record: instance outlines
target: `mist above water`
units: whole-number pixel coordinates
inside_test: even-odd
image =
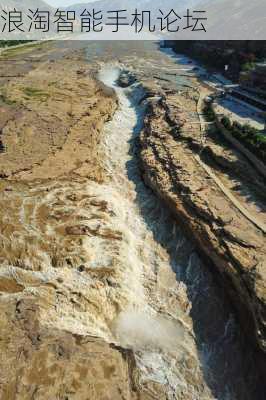
[[[104,67],[99,71],[98,75],[98,79],[103,82],[106,86],[113,87],[115,86],[115,84],[119,77],[121,73],[121,69],[119,66],[115,66],[114,64],[114,66],[110,68],[110,66]]]
[[[184,338],[184,328],[178,323],[157,315],[150,315],[144,312],[131,310],[126,311],[121,313],[116,322],[116,332],[119,340],[122,346],[132,348],[135,350],[153,350],[155,349],[167,351],[171,351],[179,346],[179,344]]]

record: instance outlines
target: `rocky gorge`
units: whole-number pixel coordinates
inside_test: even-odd
[[[176,75],[184,74],[183,65],[160,52],[155,44],[83,44],[77,49],[55,43],[36,49],[12,55],[11,65],[20,71],[21,77],[3,83],[1,114],[3,151],[0,156],[1,178],[1,265],[0,272],[1,354],[0,393],[2,399],[73,399],[81,400],[158,399],[203,400],[262,399],[264,395],[263,370],[264,333],[263,326],[264,289],[263,284],[264,237],[233,208],[196,157],[203,138],[197,125],[190,125],[186,112],[196,113],[199,84],[194,76],[187,76],[176,86]],[[238,162],[238,171],[247,171],[245,163],[229,150],[223,150],[210,138],[209,151],[220,160],[222,154],[229,164]]]

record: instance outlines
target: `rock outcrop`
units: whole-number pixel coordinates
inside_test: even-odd
[[[189,94],[177,95],[165,96],[158,99],[154,97],[148,100],[148,108],[143,131],[140,138],[141,150],[141,158],[146,182],[169,206],[178,220],[183,226],[189,236],[193,240],[213,271],[222,282],[235,308],[243,329],[246,333],[249,339],[257,349],[260,361],[265,368],[266,334],[266,290],[265,286],[266,272],[266,249],[265,234],[241,212],[241,208],[236,207],[231,198],[232,192],[226,189],[217,176],[220,167],[216,163],[214,171],[207,163],[204,150],[206,138],[199,130],[199,126],[191,125],[187,115],[189,103],[191,111],[196,112],[196,104],[198,100]],[[222,158],[226,160],[222,165],[233,165],[232,158],[241,166],[241,157],[238,153],[226,158],[225,150],[218,156],[221,165]],[[244,164],[246,179],[250,173],[250,167],[247,162],[242,160],[242,167],[238,170],[242,172]],[[218,144],[212,143],[211,153],[217,153]],[[237,171],[235,167],[233,174]]]
[[[117,89],[117,95],[93,78],[102,65],[118,54],[120,58],[135,57],[134,48],[139,52],[137,60],[150,79],[150,69],[158,62],[159,52],[151,53],[148,43],[133,43],[131,53],[127,43],[117,43],[115,48],[113,43],[86,44],[91,63],[84,63],[84,57],[67,51],[63,60],[59,56],[60,44],[50,44],[32,51],[33,62],[18,58],[9,61],[9,68],[22,73],[2,87],[0,123],[2,134],[3,151],[0,155],[0,359],[0,398],[4,400],[204,400],[229,397],[244,400],[265,398],[249,346],[243,350],[242,337],[227,301],[214,281],[213,276],[200,260],[192,243],[186,239],[171,213],[143,182],[139,166],[139,131],[144,113],[134,89]],[[240,235],[232,221],[236,215],[225,200],[226,213],[220,216],[220,194],[206,174],[198,174],[201,167],[192,161],[190,148],[183,148],[179,141],[180,127],[185,121],[171,89],[166,93],[150,88],[145,95],[150,105],[141,139],[143,164],[147,182],[170,206],[176,216],[181,216],[185,227],[201,249],[223,268],[231,268],[233,274],[223,273],[229,279],[234,274],[236,283],[231,292],[244,299],[242,310],[247,310],[245,272],[240,283],[235,264],[226,263],[225,257],[238,258],[240,264],[252,270],[255,248],[260,257],[262,238],[257,240],[257,231],[252,229],[248,235]],[[121,83],[125,87],[134,81],[125,75]],[[166,56],[163,61],[168,73],[169,60]],[[257,294],[261,281],[256,278]],[[52,46],[58,46],[51,56]],[[158,94],[165,99],[158,102]],[[104,58],[99,62],[101,50]],[[151,76],[161,76],[158,71]]]

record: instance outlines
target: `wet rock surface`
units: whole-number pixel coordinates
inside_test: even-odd
[[[10,104],[2,105],[12,109],[3,122],[4,153],[0,155],[2,175],[0,186],[0,337],[0,398],[6,400],[50,399],[77,400],[139,400],[158,399],[167,400],[262,399],[264,394],[255,354],[244,340],[223,288],[215,283],[215,277],[198,257],[193,243],[184,236],[168,193],[173,196],[180,209],[185,195],[196,214],[186,214],[185,226],[191,238],[190,224],[193,219],[193,230],[201,229],[203,242],[212,241],[222,217],[224,233],[219,233],[230,245],[230,251],[244,247],[243,260],[253,269],[249,252],[260,248],[256,232],[239,235],[231,226],[232,211],[227,204],[226,213],[219,217],[219,210],[209,209],[206,198],[200,198],[194,207],[192,192],[204,193],[203,182],[189,176],[190,154],[183,159],[179,153],[165,156],[177,143],[185,119],[174,105],[175,81],[154,79],[150,76],[163,76],[177,66],[151,44],[133,43],[130,53],[127,44],[86,44],[84,53],[73,53],[57,44],[31,55],[45,62],[26,63],[21,70],[16,62],[14,69],[22,74],[18,79],[7,82],[6,98]],[[126,90],[116,85],[121,68],[128,71],[138,58],[138,71],[131,71],[143,84],[133,83]],[[201,217],[205,221],[213,217],[217,226],[214,234],[201,228]],[[147,111],[141,142],[142,167],[139,159],[140,145],[139,134]],[[179,186],[178,167],[187,181]],[[204,186],[213,188],[207,178]],[[141,179],[144,166],[146,183]],[[168,111],[166,121],[164,113],[165,103]],[[216,190],[217,205],[221,197]],[[160,195],[155,196],[149,185]],[[150,106],[145,110],[145,100]],[[161,196],[165,203],[158,201]]]

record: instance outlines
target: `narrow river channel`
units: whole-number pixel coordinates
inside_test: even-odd
[[[110,183],[104,187],[105,195],[117,211],[119,228],[123,230],[128,241],[125,247],[124,260],[131,275],[127,277],[129,286],[135,286],[134,293],[137,293],[137,299],[132,299],[132,308],[120,315],[116,325],[116,335],[120,344],[132,348],[136,353],[139,368],[151,379],[160,383],[167,383],[169,390],[168,396],[172,399],[192,399],[247,400],[260,398],[252,352],[245,348],[239,327],[235,320],[222,289],[218,286],[209,270],[204,266],[193,247],[182,233],[173,217],[145,184],[142,179],[138,153],[138,136],[141,131],[145,105],[138,102],[143,95],[142,89],[136,84],[126,89],[118,87],[117,80],[121,71],[119,65],[106,64],[99,74],[99,78],[105,85],[114,89],[118,98],[119,106],[112,120],[106,123],[103,137],[106,156],[106,168]],[[153,278],[160,275],[164,279],[164,271],[173,271],[172,279],[179,289],[172,292],[177,307],[169,319],[158,317],[159,313],[170,302],[163,290],[159,290]],[[199,369],[209,393],[202,397],[196,376]],[[190,366],[182,362],[189,353],[194,361]]]

